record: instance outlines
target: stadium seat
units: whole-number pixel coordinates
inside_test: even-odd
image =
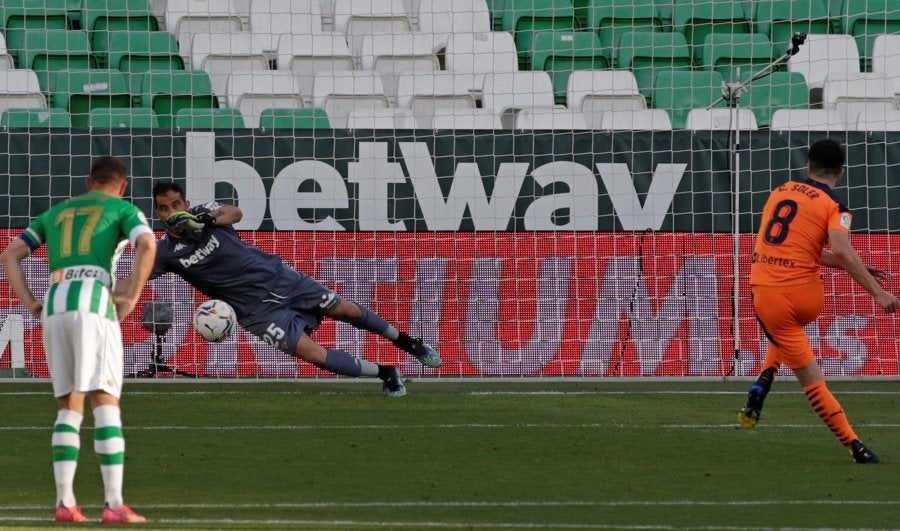
[[[696,108],[706,108],[721,97],[724,80],[718,72],[712,71],[694,71],[673,70],[660,72],[655,79],[653,89],[653,107],[668,110],[674,129],[685,129],[688,112]],[[726,102],[722,101],[716,105],[723,108]]]
[[[431,36],[433,51],[438,52],[445,48],[451,35],[486,33],[492,30],[490,14],[485,0],[419,0],[418,11],[418,31]]]
[[[243,24],[239,15],[232,12],[230,0],[167,0],[165,18],[167,31],[175,35],[178,41],[180,52],[186,63],[190,63],[191,59],[192,36],[197,33],[229,34],[243,31]],[[265,0],[254,0],[254,3],[263,3]]]
[[[7,108],[0,116],[0,125],[4,128],[38,128],[42,127],[59,128],[68,128],[72,125],[69,115],[64,109],[54,108]]]
[[[669,114],[664,109],[634,109],[632,110],[613,110],[590,116],[586,114],[586,119],[590,119],[588,124],[592,129],[603,130],[634,130],[657,131],[669,131],[673,129]]]
[[[848,126],[844,118],[838,111],[831,109],[781,109],[773,112],[769,126],[770,130],[793,130],[816,131],[845,131]]]
[[[817,104],[821,102],[821,90],[825,79],[829,74],[846,76],[855,73],[859,73],[859,54],[853,37],[846,35],[808,35],[805,44],[801,45],[797,54],[789,58],[787,64],[787,70],[803,74],[810,89],[810,104]]]
[[[98,67],[98,63],[90,48],[87,33],[83,31],[52,29],[48,30],[29,30],[25,31],[22,50],[18,50],[19,54],[17,63],[19,68],[28,68],[38,73],[38,77],[42,87],[47,87],[49,80],[49,72],[67,69],[86,69]]]
[[[841,31],[854,37],[861,57],[860,71],[870,71],[870,60],[873,54],[874,39],[879,35],[900,33],[900,0],[857,0],[849,1],[845,0],[842,5],[841,21],[842,27]]]
[[[529,71],[489,75],[485,76],[482,96],[483,107],[492,109],[496,112],[501,114],[510,109],[516,109],[526,107],[553,107],[556,103],[551,79],[546,72],[533,72]]]
[[[826,77],[822,91],[823,108],[829,108],[837,110],[848,124],[855,123],[859,113],[865,111],[874,112],[900,109],[900,103],[895,95],[892,82],[880,74],[866,73],[857,73],[845,76],[837,75],[830,75]]]
[[[649,100],[652,94],[652,86],[657,72],[664,70],[689,70],[692,66],[691,52],[683,34],[674,32],[645,32],[627,32],[621,36],[615,60],[616,68],[632,70],[641,93]]]
[[[95,108],[90,111],[88,118],[90,127],[107,129],[154,128],[159,127],[158,119],[152,109],[139,107],[137,108]]]
[[[353,108],[348,114],[346,120],[346,129],[413,129],[417,128],[417,124],[411,109],[390,108]]]
[[[125,73],[129,78],[129,86],[133,92],[138,92],[140,76],[145,72],[152,70],[168,71],[185,69],[185,63],[179,52],[177,41],[174,35],[168,32],[126,31],[110,32],[108,42],[110,49],[102,53],[98,53],[98,62],[105,65],[109,68],[117,69]]]
[[[685,120],[685,128],[689,130],[758,130],[758,125],[754,115],[749,108],[715,108],[711,109],[697,108],[689,111]]]
[[[519,69],[527,68],[528,57],[534,46],[534,34],[539,31],[546,30],[561,30],[574,31],[578,26],[571,0],[505,0],[502,18],[502,30],[512,33],[519,56]]]
[[[174,121],[174,117],[180,109],[189,107],[208,108],[219,107],[218,101],[212,90],[209,76],[204,70],[187,70],[183,71],[163,72],[150,71],[144,74],[141,81],[140,106],[152,109],[156,114],[160,127],[171,127]]]
[[[12,69],[0,72],[0,112],[9,108],[47,108],[46,98],[42,92],[36,72],[28,69]]]
[[[506,121],[503,125],[505,129],[530,130],[585,130],[589,129],[585,118],[579,113],[560,106],[555,107],[522,108],[513,114],[506,116],[501,116],[501,122]]]
[[[572,73],[568,80],[566,102],[567,107],[574,111],[584,113],[589,124],[605,112],[615,110],[623,110],[642,109],[646,108],[646,100],[640,93],[633,74],[627,70],[580,70]]]
[[[369,34],[362,36],[359,63],[360,69],[374,71],[381,76],[386,94],[392,96],[396,94],[396,77],[403,72],[431,72],[440,70],[440,65],[436,55],[432,51],[432,39],[424,34],[402,33],[396,33],[388,35],[381,34],[377,35]]]
[[[606,2],[597,2],[581,0],[575,0],[576,13],[580,20],[584,21],[586,27],[598,34],[599,41],[607,56],[613,56],[619,39],[625,32],[640,31],[664,31],[664,25],[654,0],[613,0]]]
[[[859,113],[855,122],[847,129],[859,131],[900,131],[900,110],[881,110],[874,111],[870,110],[865,110]]]
[[[223,102],[227,94],[227,82],[230,75],[256,72],[263,73],[271,72],[268,58],[263,52],[263,47],[268,43],[268,39],[260,40],[254,35],[248,32],[243,32],[225,35],[213,33],[197,33],[193,35],[191,50],[191,68],[206,71],[209,75],[214,94]]]
[[[212,129],[243,129],[245,125],[242,115],[238,109],[232,108],[186,108],[178,111],[175,116],[174,125],[176,129],[183,130]]]
[[[751,33],[752,29],[751,17],[746,14],[742,3],[729,0],[675,0],[672,15],[673,30],[684,35],[692,49],[703,44],[706,40],[707,35],[715,33],[731,34],[742,33]]]
[[[491,109],[478,108],[468,109],[437,108],[431,118],[431,128],[435,130],[492,130],[503,129],[500,116]],[[420,124],[420,127],[427,128],[424,124]]]
[[[81,28],[88,32],[92,48],[106,50],[111,49],[106,42],[111,32],[126,31],[155,31],[159,30],[158,22],[151,10],[147,0],[82,0],[81,15]]]
[[[753,112],[760,127],[767,127],[770,123],[772,114],[779,109],[809,109],[809,92],[803,76],[796,72],[789,72],[775,71],[748,84],[740,99],[741,105],[747,107]],[[742,75],[742,80],[748,80],[752,73]]]
[[[900,95],[900,35],[880,35],[875,40],[873,44],[872,69],[872,73],[880,74],[892,81],[895,95]]]
[[[231,74],[227,79],[227,98],[228,106],[239,110],[243,116],[246,127],[255,128],[259,127],[259,118],[262,111],[266,109],[281,108],[301,108],[305,106],[304,96],[301,94],[296,80],[291,72],[270,71],[268,72],[240,73]]]
[[[343,37],[335,35],[282,34],[278,42],[277,63],[278,70],[291,71],[297,79],[301,92],[308,95],[312,93],[313,80],[317,72],[342,71],[355,70],[355,62]]]
[[[6,44],[9,50],[18,50],[22,48],[24,43],[24,34],[25,30],[46,29],[73,29],[73,22],[69,15],[67,0],[46,0],[39,2],[30,2],[26,0],[6,1],[0,7],[0,26],[3,30]]]
[[[436,109],[442,108],[461,109],[470,109],[476,107],[476,100],[470,89],[472,82],[472,75],[441,71],[424,73],[414,73],[408,72],[398,76],[396,98],[398,107],[411,109],[420,127],[431,128],[431,119]]]
[[[769,65],[772,60],[772,44],[766,36],[758,33],[744,34],[724,34],[714,33],[708,35],[703,45],[698,47],[700,64],[705,69],[711,69],[719,72],[727,82],[739,82],[738,69],[741,77],[748,72],[753,73],[758,72]]]
[[[0,33],[0,70],[5,70],[15,68],[15,63],[13,57],[9,53],[7,48],[6,41],[2,33]]]
[[[780,58],[790,47],[794,33],[823,34],[834,33],[825,0],[757,0],[754,4],[753,14],[754,26],[754,31],[768,36],[773,45],[773,58]]]
[[[599,39],[595,33],[587,31],[554,31],[537,31],[534,36],[534,48],[531,52],[529,61],[532,70],[541,70],[549,73],[554,87],[556,104],[565,104],[567,83],[571,73],[576,70],[598,70],[610,67],[611,59],[602,53]]]
[[[474,74],[473,88],[481,91],[484,75],[489,74],[514,72],[518,71],[518,63],[517,52],[512,36],[506,32],[492,32],[481,34],[452,34],[448,40],[445,55],[446,70],[461,73],[467,73]]]
[[[313,83],[313,106],[325,109],[334,128],[346,128],[347,117],[354,108],[390,108],[389,100],[385,93],[380,77],[373,72],[357,71],[345,71],[343,72],[326,72],[316,76]]]
[[[334,29],[335,33],[344,35],[352,55],[358,58],[361,54],[362,38],[366,34],[387,35],[412,32],[412,23],[403,5],[402,0],[334,0]]]
[[[330,129],[331,127],[329,118],[325,110],[321,108],[312,107],[308,108],[284,108],[266,109],[261,112],[259,120],[259,128],[268,130],[273,129]]]
[[[107,107],[128,108],[132,106],[132,96],[125,77],[119,70],[105,69],[95,69],[91,70],[64,70],[52,72],[49,79],[50,106],[64,109],[68,111],[71,117],[71,122],[74,127],[89,127],[89,110],[100,107]]]
[[[279,44],[279,36],[284,34],[297,35],[312,35],[324,33],[323,28],[323,17],[317,0],[253,0],[250,5],[250,31],[259,38],[270,40],[265,50],[276,50]]]

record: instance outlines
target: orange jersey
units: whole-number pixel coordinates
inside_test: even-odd
[[[820,259],[822,250],[828,240],[828,231],[833,230],[850,231],[852,215],[826,184],[808,179],[803,182],[790,181],[773,190],[765,204],[752,258],[750,284],[762,286],[794,286],[814,283],[819,280]]]

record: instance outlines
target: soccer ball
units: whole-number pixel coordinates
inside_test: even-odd
[[[193,324],[198,333],[206,340],[212,342],[218,342],[223,340],[229,336],[235,327],[236,320],[236,316],[232,307],[227,303],[221,300],[213,299],[202,303],[197,308],[194,313],[193,320]]]

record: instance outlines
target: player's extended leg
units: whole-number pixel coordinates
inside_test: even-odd
[[[419,338],[411,338],[407,333],[399,331],[380,316],[363,306],[351,301],[343,300],[333,307],[327,315],[331,318],[346,322],[357,328],[365,330],[389,339],[398,348],[410,354],[425,366],[435,368],[440,367],[442,361],[436,350]]]
[[[808,365],[794,371],[811,405],[815,411],[844,446],[849,450],[857,463],[880,463],[879,457],[859,440],[840,404],[827,387],[824,377],[816,362],[814,361]]]
[[[406,390],[401,373],[396,366],[378,364],[353,356],[345,351],[338,349],[326,349],[314,341],[308,335],[303,334],[297,344],[295,351],[296,356],[321,368],[340,375],[355,377],[379,377],[383,382],[383,389],[385,394],[391,397],[401,397],[406,395]]]
[[[757,379],[750,387],[745,405],[738,413],[738,420],[739,424],[742,428],[749,429],[753,428],[759,421],[765,400],[770,390],[779,366],[775,359],[777,358],[776,349],[770,344],[762,369]]]
[[[72,393],[58,399],[59,408],[51,440],[53,456],[53,464],[57,495],[55,522],[74,522],[78,523],[87,521],[76,501],[73,488],[80,448],[80,428],[83,418],[83,395],[79,393]]]

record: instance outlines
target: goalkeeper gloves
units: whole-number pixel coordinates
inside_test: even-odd
[[[186,211],[177,211],[172,214],[165,220],[165,224],[172,230],[177,232],[192,231],[200,231],[205,227],[214,223],[214,218],[210,213],[204,212],[196,215]]]

